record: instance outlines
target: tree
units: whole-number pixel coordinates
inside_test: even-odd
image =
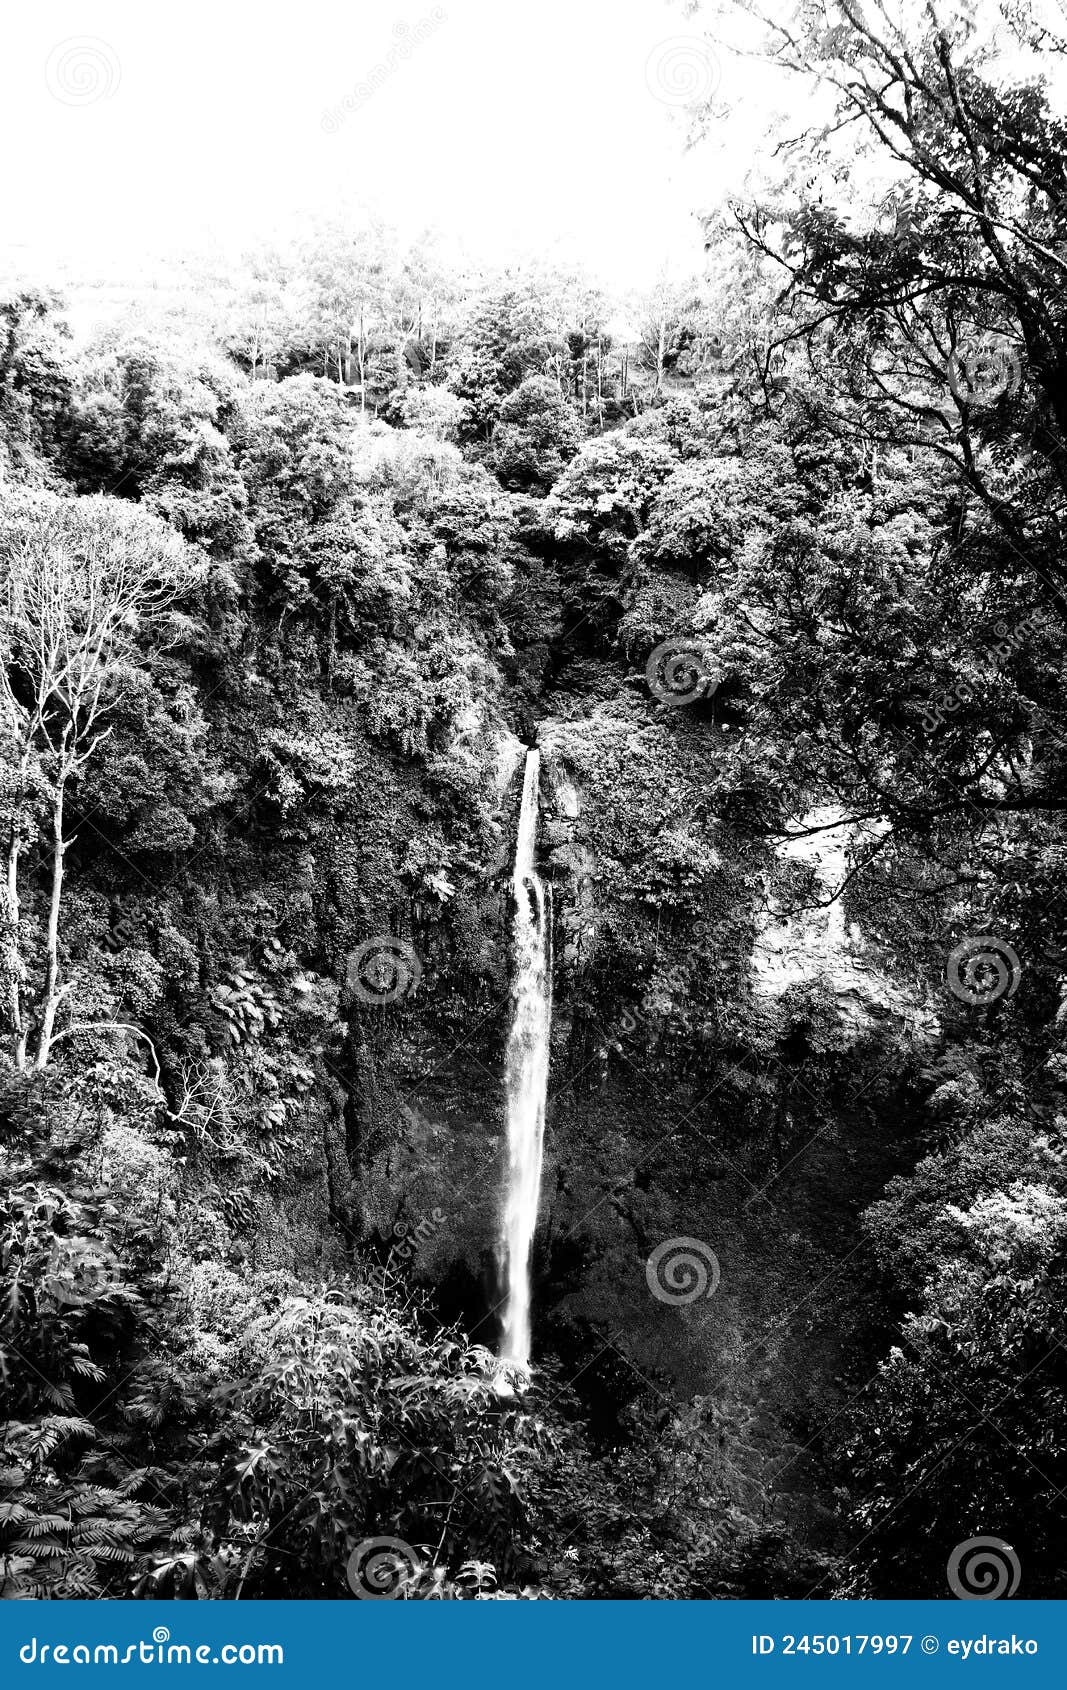
[[[679,340],[688,290],[683,284],[673,281],[664,272],[638,305],[639,318],[643,326],[640,353],[640,364],[653,373],[653,391],[657,396],[663,391],[666,374],[677,361]]]
[[[122,695],[137,664],[176,638],[173,607],[195,580],[196,570],[179,537],[160,521],[103,496],[74,500],[43,495],[16,495],[0,504],[0,688],[5,776],[4,817],[8,834],[3,978],[13,1060],[20,1069],[27,1065],[31,1035],[37,1035],[33,1067],[44,1068],[56,1038],[56,1014],[72,988],[61,979],[60,928],[65,856],[64,811],[68,792],[109,732],[108,715]],[[29,994],[20,881],[21,859],[40,805],[50,815],[50,889],[44,933],[38,942],[41,979],[36,994]]]
[[[232,441],[240,436],[243,382],[226,359],[197,345],[161,343],[154,335],[111,335],[88,360],[73,407],[66,455],[72,477],[81,492],[118,494],[127,501],[142,501],[215,561],[210,580],[226,595],[233,595],[235,574],[253,552],[246,510],[246,494],[235,464]]]
[[[411,339],[423,373],[433,380],[439,360],[443,331],[455,306],[459,291],[458,280],[439,251],[440,237],[431,231],[418,238],[405,253],[396,290],[401,333]]]
[[[223,342],[235,359],[247,368],[251,380],[270,375],[287,343],[290,333],[290,311],[280,285],[272,279],[253,275],[244,279],[229,315]]]
[[[458,433],[464,413],[464,402],[445,387],[429,385],[416,386],[412,385],[404,391],[399,402],[399,410],[405,426],[425,433],[440,441],[452,441]]]
[[[65,325],[55,319],[56,300],[35,290],[26,289],[0,297],[0,477],[6,461],[20,473],[39,477],[44,466],[58,457],[62,438],[69,420],[72,389]]]
[[[843,1452],[850,1477],[863,1487],[855,1516],[861,1528],[854,1567],[865,1591],[879,1597],[941,1594],[947,1558],[955,1545],[990,1530],[1022,1551],[1028,1596],[1054,1595],[1063,1576],[1061,1509],[1067,1463],[1062,1414],[1067,1378],[1060,1335],[1067,1278],[1067,1210],[1061,1170],[1050,1156],[1046,1180],[1013,1180],[1006,1169],[981,1193],[953,1190],[931,1217],[932,1249],[927,1281],[851,1427]],[[907,1255],[907,1234],[895,1240],[892,1252]],[[916,1183],[921,1194],[929,1170],[921,1167]]]
[[[816,367],[835,425],[856,440],[864,435],[940,455],[971,493],[1010,558],[1027,559],[1043,594],[1055,604],[1066,578],[1061,507],[1067,484],[1067,205],[1063,189],[1067,126],[1055,111],[1045,77],[1015,80],[968,11],[936,0],[809,0],[784,19],[774,18],[755,0],[741,0],[743,9],[766,25],[773,61],[798,75],[818,77],[837,99],[834,120],[819,137],[808,133],[795,143],[798,182],[776,201],[734,208],[745,238],[776,266],[785,284],[778,339],[803,346]],[[872,216],[859,222],[803,184],[832,173],[849,181],[859,160],[860,176],[881,164],[893,172]],[[1031,7],[1003,2],[998,22],[1017,47],[1040,44],[1045,53],[1063,54],[1067,37],[1036,19]],[[1032,456],[1025,477],[1013,469],[1020,450]]]
[[[793,508],[771,524],[758,514],[749,543],[703,606],[703,624],[751,706],[748,725],[768,706],[761,738],[781,774],[783,756],[794,766],[780,791],[832,790],[855,815],[885,814],[914,839],[987,832],[990,818],[1026,810],[1049,814],[1065,807],[1059,648],[1064,612],[1062,410],[1067,351],[1067,272],[1057,254],[1065,226],[1059,184],[1067,134],[1039,78],[1017,87],[968,23],[937,2],[812,0],[782,18],[753,0],[739,1],[769,32],[772,59],[797,76],[819,77],[838,106],[832,123],[792,141],[785,186],[733,211],[759,280],[776,271],[779,297],[767,315],[765,348],[756,350],[758,389],[738,383],[742,398],[757,402],[793,459]],[[882,161],[892,172],[871,210],[862,209],[863,177]],[[1018,34],[1029,34],[1024,8],[1005,7]],[[756,676],[766,663],[779,680],[767,693]],[[921,9],[929,29],[912,28]]]
[[[580,407],[583,424],[587,422],[590,403],[590,383],[598,424],[603,427],[604,414],[606,358],[611,346],[611,337],[606,327],[610,304],[600,288],[591,285],[580,276],[565,279],[558,308],[563,330],[562,340],[566,350],[558,359],[557,377],[562,390],[569,370],[571,391]]]
[[[504,399],[529,375],[550,373],[554,366],[558,373],[564,343],[559,323],[553,324],[544,299],[532,286],[517,286],[509,282],[491,287],[471,303],[449,358],[449,386],[468,404],[462,439],[489,441]]]
[[[577,451],[581,441],[581,432],[573,410],[555,382],[545,376],[530,376],[502,402],[492,440],[492,463],[504,483],[535,491],[547,492]]]
[[[327,225],[306,247],[301,256],[304,279],[309,294],[305,333],[308,346],[322,359],[322,375],[332,375],[343,386],[359,385],[361,412],[366,412],[369,386],[383,357],[397,346],[395,333],[390,333],[391,311],[397,262],[390,237],[380,224],[374,222],[355,232],[340,224]],[[385,385],[390,389],[396,382],[390,378]]]

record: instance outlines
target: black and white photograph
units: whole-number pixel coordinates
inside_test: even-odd
[[[1067,4],[1062,0],[273,0],[50,0],[5,10],[0,93],[0,1596],[13,1603],[321,1603],[458,1602],[777,1603],[826,1602],[1050,1603],[1067,1595]]]

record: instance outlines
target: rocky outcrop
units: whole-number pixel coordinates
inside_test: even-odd
[[[849,823],[832,810],[819,808],[806,817],[796,835],[781,843],[777,854],[780,866],[804,865],[811,873],[811,888],[798,908],[783,896],[771,894],[752,951],[752,984],[757,997],[778,1001],[794,988],[818,985],[830,994],[843,1038],[852,1043],[877,1030],[930,1041],[939,1035],[940,1023],[935,1011],[913,986],[902,986],[881,963],[875,947],[867,942],[859,923],[846,917],[844,902],[852,866],[880,835],[877,825]]]

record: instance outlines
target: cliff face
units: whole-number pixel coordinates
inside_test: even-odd
[[[869,1270],[856,1217],[915,1156],[908,1129],[909,1078],[937,1026],[931,1011],[895,973],[839,891],[847,843],[819,814],[805,840],[775,851],[733,831],[710,797],[718,728],[664,707],[599,672],[591,696],[546,695],[537,733],[543,754],[540,859],[554,886],[556,985],[545,1165],[535,1269],[535,1356],[558,1367],[584,1403],[594,1429],[610,1441],[620,1413],[640,1393],[669,1412],[690,1412],[719,1497],[756,1517],[786,1519],[816,1543],[830,1530],[820,1440],[847,1403],[865,1355],[864,1284]],[[364,1247],[434,1291],[442,1308],[491,1344],[497,1337],[496,1237],[503,1178],[503,1047],[507,1024],[507,877],[518,799],[519,743],[500,736],[492,808],[501,844],[485,867],[481,908],[493,969],[459,992],[453,958],[437,954],[412,1000],[361,1023],[353,1040],[358,1120],[349,1134],[352,1226]],[[798,858],[808,877],[798,897]]]

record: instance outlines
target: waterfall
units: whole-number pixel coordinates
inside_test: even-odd
[[[504,1294],[502,1360],[525,1371],[529,1363],[531,1336],[531,1266],[540,1190],[548,1072],[552,985],[549,891],[534,869],[538,818],[540,752],[533,748],[527,753],[513,877],[513,1011],[506,1052],[506,1090],[508,1162],[500,1241]]]

